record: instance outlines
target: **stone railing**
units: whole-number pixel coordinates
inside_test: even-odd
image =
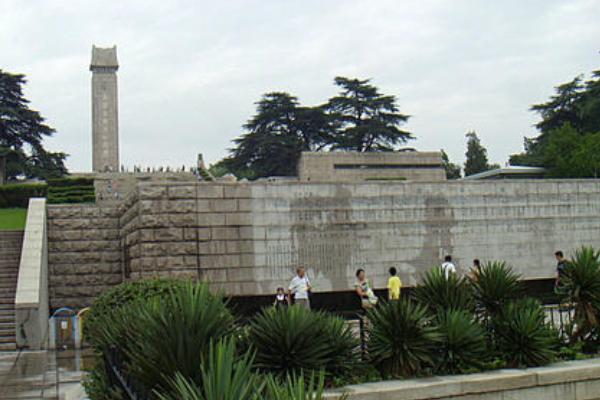
[[[29,202],[21,256],[15,300],[16,324],[16,334],[17,346],[21,348],[40,349],[46,347],[49,312],[48,297],[48,261],[46,207],[46,198],[32,198]]]
[[[348,400],[390,400],[394,399],[411,400],[424,400],[428,399],[445,400],[494,400],[498,399],[523,400],[543,399],[548,400],[600,400],[600,358],[591,360],[563,362],[544,367],[524,369],[507,369],[467,375],[444,376],[393,381],[386,381],[354,385],[327,393],[325,398],[332,400],[340,399],[344,393],[348,395]]]

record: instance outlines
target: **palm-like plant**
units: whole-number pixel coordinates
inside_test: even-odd
[[[575,252],[572,261],[568,262],[565,274],[561,279],[560,284],[557,289],[562,302],[573,304],[575,308],[574,319],[577,328],[573,334],[571,339],[588,339],[598,331],[600,327],[600,251],[596,251],[590,247],[582,247]]]
[[[128,373],[148,390],[165,390],[169,385],[169,380],[177,371],[185,378],[197,383],[201,381],[200,364],[201,358],[206,352],[211,341],[229,336],[235,331],[234,318],[221,298],[212,294],[205,284],[189,283],[163,297],[143,300],[122,309],[116,314],[113,323],[103,329],[103,341],[113,343],[124,357]]]
[[[411,376],[419,373],[434,364],[434,351],[441,338],[439,333],[430,316],[426,307],[406,299],[381,304],[377,307],[368,311],[368,335],[367,350],[369,357],[374,364],[382,373],[394,376]]]
[[[349,327],[342,319],[323,312],[312,312],[301,307],[293,306],[287,307],[266,309],[252,319],[249,324],[248,339],[251,345],[256,352],[256,364],[262,371],[272,372],[281,376],[292,374],[310,373],[322,370],[328,375],[345,376],[351,372],[357,360],[357,350],[358,344]]]
[[[236,346],[233,340],[226,340],[209,344],[207,356],[203,358],[200,368],[202,377],[200,385],[178,372],[172,380],[170,389],[166,392],[161,393],[155,392],[160,400],[258,400],[263,398],[261,395],[264,385],[261,380],[253,371],[253,355],[247,353],[239,358],[236,353]]]
[[[422,304],[430,308],[431,311],[436,313],[442,310],[473,310],[474,306],[472,294],[469,288],[468,283],[465,279],[451,273],[447,280],[441,268],[436,267],[426,272],[421,283],[416,286],[415,293],[416,299]]]
[[[524,288],[520,281],[521,276],[515,272],[504,262],[493,261],[484,264],[476,277],[470,279],[474,297],[478,307],[484,310],[488,317],[495,315],[499,312],[503,305],[512,300],[519,298],[524,292]]]
[[[510,367],[533,366],[545,365],[550,362],[554,356],[557,339],[555,331],[545,323],[545,315],[541,304],[536,300],[528,298],[511,302],[503,306],[493,319],[495,343],[499,352]]]
[[[266,379],[266,384],[265,391],[263,395],[263,399],[268,400],[321,400],[324,398],[325,376],[322,370],[317,377],[313,372],[307,382],[303,375],[297,376],[287,376],[283,381],[277,378],[272,375],[268,375]],[[342,395],[339,400],[347,399],[347,395]]]
[[[451,310],[439,313],[436,319],[441,335],[441,341],[438,351],[437,370],[443,373],[461,373],[467,370],[480,367],[486,358],[486,351],[487,349],[484,330],[473,318],[469,313],[459,310]]]

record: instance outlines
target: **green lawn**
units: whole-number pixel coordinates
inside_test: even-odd
[[[24,229],[25,225],[27,210],[23,208],[8,208],[4,209],[0,209],[0,230],[19,230]]]

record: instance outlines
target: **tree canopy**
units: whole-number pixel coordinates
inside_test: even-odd
[[[449,158],[447,154],[444,150],[440,150],[442,155],[442,163],[444,168],[446,172],[446,178],[450,180],[453,179],[457,179],[461,178],[461,167],[458,165],[451,162],[450,162]]]
[[[513,165],[520,165],[543,166],[547,168],[549,176],[566,178],[571,177],[596,177],[593,149],[597,149],[598,134],[600,130],[600,70],[592,72],[590,79],[586,81],[583,76],[579,76],[568,82],[555,87],[555,93],[547,102],[534,105],[530,109],[540,115],[541,119],[535,126],[540,134],[536,137],[524,139],[524,153],[512,155],[509,162]],[[588,165],[581,164],[585,161]]]
[[[67,172],[63,162],[67,154],[49,152],[45,150],[42,144],[43,139],[52,135],[55,130],[44,123],[44,118],[36,111],[29,108],[29,101],[24,97],[22,88],[26,81],[23,74],[13,74],[0,70],[0,155],[7,157],[7,172],[9,179],[22,175],[28,177],[48,178],[62,176]]]
[[[395,146],[412,138],[411,134],[398,128],[410,117],[399,112],[395,97],[381,94],[377,88],[365,80],[338,77],[333,81],[342,91],[322,105],[311,107],[301,105],[296,97],[288,93],[280,92],[267,93],[256,103],[257,107],[256,113],[243,127],[245,132],[233,141],[234,147],[229,149],[230,155],[212,167],[222,173],[230,172],[241,178],[253,179],[271,176],[291,176],[296,174],[296,166],[302,151],[344,150],[363,151],[392,151]]]
[[[338,124],[338,128],[331,143],[333,149],[339,149],[363,152],[368,151],[388,151],[393,150],[395,145],[403,143],[412,138],[410,133],[399,128],[404,123],[408,120],[410,116],[400,113],[394,96],[381,94],[377,88],[371,84],[369,79],[364,80],[341,77],[335,77],[334,82],[341,90],[338,95],[330,98],[324,107]]]
[[[487,150],[481,143],[481,142],[475,131],[471,131],[466,134],[467,142],[466,160],[464,166],[464,170],[465,176],[467,176],[499,167],[495,164],[489,164],[487,154]]]

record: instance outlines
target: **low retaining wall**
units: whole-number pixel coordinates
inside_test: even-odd
[[[16,340],[18,348],[41,349],[47,346],[47,333],[49,313],[48,284],[48,262],[46,212],[46,198],[31,198],[29,202],[25,229],[24,233],[15,299]]]
[[[577,361],[559,363],[544,367],[519,370],[512,369],[473,374],[378,382],[351,386],[327,393],[325,398],[332,400],[340,399],[342,393],[349,394],[348,400],[541,400],[600,400],[600,359]]]

